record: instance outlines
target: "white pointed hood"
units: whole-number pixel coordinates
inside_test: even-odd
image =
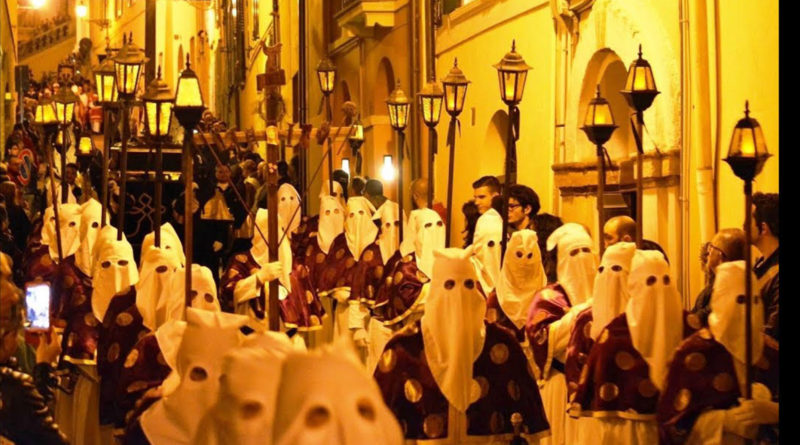
[[[132,249],[127,240],[116,241],[116,237],[106,241],[104,234],[110,234],[114,232],[103,230],[98,240],[102,240],[94,266],[92,285],[92,308],[96,318],[101,322],[112,299],[117,294],[126,291],[138,282],[139,277]]]
[[[180,238],[174,228],[170,223],[166,223],[161,226],[161,247],[171,252],[177,256],[180,261],[181,265],[185,265],[185,253]],[[145,236],[142,242],[140,254],[140,257],[143,257],[145,252],[150,246],[154,246],[155,242],[155,230],[145,235]]]
[[[165,395],[146,410],[141,417],[142,430],[150,443],[191,444],[201,418],[211,407],[217,398],[222,359],[226,352],[240,344],[242,335],[238,329],[247,323],[248,317],[220,312],[212,312],[189,308],[186,313],[187,323],[178,352],[174,372],[180,376],[180,383],[174,391]]]
[[[59,227],[64,259],[76,253],[79,249],[81,241],[80,235],[81,225],[81,206],[77,204],[58,204],[59,223]],[[58,246],[56,236],[54,213],[51,205],[46,209],[44,214],[41,243],[48,246],[50,256],[56,263],[58,260]]]
[[[527,313],[535,293],[546,285],[546,278],[541,259],[536,232],[525,229],[513,233],[509,242],[500,275],[496,285],[496,290],[498,301],[503,311],[519,330],[524,327],[527,319]]]
[[[317,237],[316,235],[318,245],[323,252],[327,254],[334,239],[344,231],[344,215],[345,211],[339,200],[331,196],[324,195],[320,199],[320,210]]]
[[[681,298],[669,274],[669,266],[660,252],[651,250],[637,250],[633,258],[628,283],[630,296],[625,311],[629,330],[634,348],[644,357],[650,367],[650,378],[657,387],[663,389],[671,357],[683,338],[683,312]]]
[[[277,192],[278,204],[278,211],[280,219],[285,230],[289,232],[290,236],[296,232],[301,222],[302,218],[300,207],[301,201],[300,196],[296,189],[289,183],[284,183],[279,187]]]
[[[421,320],[425,356],[433,376],[441,391],[452,405],[461,412],[465,412],[468,406],[480,397],[480,389],[473,379],[473,365],[482,351],[486,335],[484,321],[486,309],[485,296],[477,289],[477,276],[470,260],[471,250],[450,248],[433,251],[435,257],[430,292],[427,298],[425,312]]]
[[[736,360],[742,363],[746,363],[746,346],[745,325],[746,321],[745,294],[745,261],[734,261],[720,264],[717,268],[711,298],[711,312],[708,318],[709,327],[715,339],[725,347]],[[764,343],[762,331],[764,320],[763,303],[758,295],[755,276],[751,280],[753,287],[753,302],[751,306],[752,348],[752,359],[754,363],[761,358]]]
[[[392,201],[386,200],[377,210],[373,216],[373,220],[380,222],[380,233],[378,237],[379,245],[384,266],[399,248],[399,207],[397,203]]]
[[[557,247],[557,275],[558,283],[566,290],[569,300],[573,307],[590,299],[597,266],[597,260],[592,250],[592,240],[582,225],[574,223],[566,223],[553,231],[547,241],[547,249],[551,250]]]
[[[378,233],[378,229],[372,220],[372,216],[375,211],[374,207],[365,197],[353,197],[348,200],[348,205],[345,216],[344,228],[348,249],[355,259],[359,259],[364,249],[375,241]]]
[[[632,260],[636,250],[636,243],[626,242],[618,242],[605,250],[602,260],[594,281],[592,311],[591,337],[596,340],[606,325],[625,310],[629,298],[628,281]]]
[[[493,209],[489,209],[477,219],[473,241],[473,247],[475,255],[473,260],[478,270],[478,276],[485,292],[489,292],[494,289],[499,278],[501,266],[501,253],[502,229],[503,221],[499,213]]]
[[[329,193],[329,180],[322,180],[322,184],[321,189],[319,196],[320,200],[324,197],[333,197],[339,204],[342,209],[346,208],[343,189],[341,184],[337,181],[333,181],[334,194]]]
[[[152,331],[162,324],[167,321],[167,302],[170,298],[172,278],[177,268],[181,265],[178,257],[172,250],[150,246],[142,255],[138,281],[136,285],[136,306],[142,317],[144,326]]]
[[[412,211],[408,219],[408,224],[404,226],[404,238],[399,250],[403,256],[407,255],[415,252],[417,268],[430,278],[433,272],[434,254],[434,250],[445,248],[445,231],[443,222],[437,212],[427,208],[417,209]]]
[[[278,247],[278,261],[280,261],[283,267],[283,274],[279,280],[282,285],[291,292],[291,282],[289,276],[292,270],[292,255],[289,237],[284,235],[283,223],[279,214],[278,216],[278,222],[280,229],[278,231],[278,239],[280,243]],[[254,259],[263,267],[269,263],[269,249],[263,237],[255,230],[250,252]],[[268,210],[261,208],[256,214],[256,225],[260,230],[264,237],[268,237],[269,229],[269,223]]]
[[[86,276],[91,276],[93,265],[93,248],[101,227],[102,206],[95,198],[91,198],[81,205],[80,244],[76,256],[76,265]]]

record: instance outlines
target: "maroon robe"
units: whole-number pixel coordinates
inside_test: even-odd
[[[513,434],[511,415],[518,412],[523,418],[522,431],[527,434],[549,433],[549,428],[533,373],[519,344],[510,332],[492,323],[485,322],[486,338],[480,355],[473,365],[473,375],[481,390],[481,397],[467,408],[467,435],[474,436]],[[389,341],[379,361],[374,376],[381,390],[384,400],[400,422],[406,439],[422,439],[445,438],[448,433],[448,415],[449,403],[439,388],[429,368],[425,354],[420,321],[400,331]]]
[[[356,266],[356,270],[351,288],[351,299],[358,301],[370,308],[374,307],[376,299],[377,289],[379,289],[383,281],[384,269],[384,265],[381,251],[379,245],[380,241],[377,240],[364,249]]]
[[[538,369],[538,375],[540,379],[547,379],[551,367],[561,372],[565,371],[562,363],[554,358],[548,364],[549,336],[549,325],[562,318],[572,305],[563,287],[556,282],[536,292],[529,312],[529,316],[525,329],[533,355],[534,364]]]
[[[145,336],[149,331],[143,324],[141,315],[135,305],[136,293],[135,287],[131,286],[127,292],[113,297],[104,316],[97,351],[97,368],[100,379],[100,425],[113,424],[119,428],[124,424],[125,414],[120,408],[117,392],[124,363],[128,355],[139,339]]]
[[[335,238],[330,247],[324,262],[319,269],[315,271],[319,274],[317,284],[317,288],[320,294],[332,297],[331,293],[337,290],[350,289],[354,281],[356,270],[356,260],[353,256],[348,247],[345,234],[341,233]],[[348,299],[353,299],[351,295]]]
[[[658,403],[657,418],[659,425],[659,438],[661,444],[684,444],[698,418],[704,411],[729,409],[739,404],[738,398],[742,396],[732,356],[723,345],[716,341],[710,331],[704,328],[687,338],[676,351],[670,367],[664,392]],[[774,401],[778,402],[779,390],[779,354],[778,343],[764,333],[765,343],[761,358],[754,366],[754,381],[764,384],[771,391]],[[777,430],[763,425],[759,431],[759,443],[777,443]]]
[[[517,327],[504,312],[500,304],[497,296],[496,289],[493,289],[486,299],[486,307],[487,305],[486,317],[487,321],[494,323],[511,331],[520,343],[525,343],[525,328],[517,328]]]
[[[98,327],[99,323],[93,312],[91,303],[92,285],[91,278],[84,274],[75,264],[75,256],[73,255],[64,260],[64,264],[59,267],[60,271],[57,275],[52,288],[52,294],[59,295],[60,306],[55,316],[57,320],[64,320],[66,325],[63,335],[63,342],[62,346],[64,359],[76,364],[85,364],[92,365],[96,364],[96,352],[99,335]]]
[[[301,222],[296,231],[291,237],[291,246],[293,258],[302,258],[310,244],[316,244],[316,236],[318,229],[319,215],[315,215],[311,217],[306,216],[302,218]]]
[[[129,423],[133,414],[135,404],[147,390],[160,386],[172,370],[165,361],[160,347],[154,334],[150,333],[140,339],[126,357],[122,367],[120,377],[116,391],[119,409],[125,413],[125,424]]]
[[[431,280],[422,271],[417,268],[415,252],[402,257],[397,250],[385,267],[381,285],[378,289],[373,311],[374,317],[387,326],[391,326],[403,321],[418,308],[418,301],[424,284]]]
[[[296,328],[300,331],[309,331],[321,329],[321,319],[326,314],[311,282],[307,266],[300,263],[295,263],[289,275],[291,283],[292,290],[284,300],[279,301],[279,312],[284,324],[287,328]],[[249,251],[232,256],[226,272],[221,279],[220,294],[220,302],[223,310],[234,313],[234,293],[236,285],[239,281],[256,273],[261,267]],[[264,319],[266,312],[265,302],[260,298],[254,298],[247,301],[257,318]]]
[[[597,341],[592,347],[578,378],[578,387],[568,395],[570,416],[616,417],[633,420],[655,420],[656,409],[659,393],[658,387],[649,379],[649,364],[634,347],[628,326],[626,314],[623,312],[611,321],[602,332]],[[694,330],[687,321],[687,314],[684,310],[683,325],[683,336],[693,335]]]
[[[293,264],[296,265],[300,264],[305,266],[309,273],[312,288],[316,293],[320,290],[319,285],[327,256],[318,245],[316,237],[316,233],[314,233],[309,242],[305,244],[300,255],[293,255]]]

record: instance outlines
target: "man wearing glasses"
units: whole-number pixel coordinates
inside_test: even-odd
[[[519,230],[528,229],[535,230],[533,219],[540,209],[540,204],[538,196],[532,188],[519,184],[515,184],[510,187],[509,193],[508,216],[510,231],[512,233]]]
[[[697,315],[704,326],[707,326],[707,318],[711,311],[710,303],[716,270],[719,265],[725,262],[744,260],[746,244],[744,231],[737,228],[727,228],[719,231],[707,245],[707,253],[706,272],[709,276],[708,283],[695,300],[695,304],[692,312]]]

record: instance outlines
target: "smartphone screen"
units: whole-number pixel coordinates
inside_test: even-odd
[[[46,330],[50,328],[50,288],[49,284],[40,284],[30,285],[26,286],[26,295],[27,317],[29,324],[28,329],[42,330]]]

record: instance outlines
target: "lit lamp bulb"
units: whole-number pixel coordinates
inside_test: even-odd
[[[86,5],[81,1],[76,7],[75,9],[77,17],[81,18],[85,18],[86,17],[88,13],[88,9]]]
[[[46,1],[47,0],[32,0],[31,5],[33,9],[40,9],[45,5]]]
[[[396,173],[393,164],[392,155],[384,155],[384,161],[383,165],[381,169],[381,177],[384,181],[389,182],[394,181]]]

